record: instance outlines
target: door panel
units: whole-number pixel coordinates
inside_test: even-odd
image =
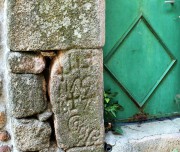
[[[180,1],[178,0],[172,5],[164,3],[164,0],[137,0],[139,1],[131,0],[127,1],[121,0],[106,0],[106,44],[104,48],[104,74],[105,90],[110,89],[114,92],[118,92],[118,96],[116,98],[120,104],[124,107],[124,112],[120,111],[117,118],[120,120],[134,120],[133,117],[139,113],[144,113],[149,118],[171,116],[180,114],[180,104],[179,100],[180,88],[180,65],[179,61],[180,57],[180,33]]]
[[[129,27],[139,14],[140,4],[139,2],[135,0],[131,0],[125,1],[122,3],[120,2],[123,0],[116,0],[110,1],[112,0],[106,0],[106,39],[106,45],[104,51],[104,53],[105,57],[108,53],[110,49],[111,50],[120,38],[121,38],[125,31],[127,31]],[[124,14],[125,15],[120,15],[120,14]]]

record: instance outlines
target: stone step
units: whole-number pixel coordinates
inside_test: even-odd
[[[176,119],[171,119],[160,121],[151,121],[144,123],[141,124],[137,123],[126,124],[122,126],[123,131],[124,131],[123,135],[115,135],[111,132],[106,133],[106,143],[112,145],[112,151],[110,152],[180,152],[180,118],[174,118]]]

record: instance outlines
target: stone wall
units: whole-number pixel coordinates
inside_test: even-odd
[[[11,135],[10,118],[8,112],[8,108],[7,91],[6,92],[7,84],[7,73],[5,59],[5,54],[7,49],[6,42],[6,20],[5,2],[2,0],[0,2],[0,152],[7,152],[11,151],[12,147],[11,139]]]
[[[39,152],[104,152],[104,137],[103,106],[102,98],[103,92],[103,81],[102,48],[104,44],[104,0],[30,0],[11,0],[3,1],[0,2],[0,97],[0,152],[28,152],[32,151]]]

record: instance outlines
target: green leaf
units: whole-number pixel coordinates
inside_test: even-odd
[[[118,93],[116,92],[112,93],[110,89],[106,91],[104,91],[104,116],[105,122],[109,122],[110,123],[115,122],[116,116],[117,116],[117,112],[124,110],[122,106],[118,103],[120,102],[114,100],[114,99],[117,95]],[[117,129],[116,127],[114,131],[119,134],[122,134],[122,130],[119,126]]]
[[[111,113],[115,118],[116,116],[116,115],[114,111],[112,110],[111,109]]]
[[[104,91],[104,97],[107,97],[107,95]]]
[[[175,149],[171,152],[180,152],[176,149]]]
[[[110,99],[109,98],[105,98],[106,103],[109,103]]]

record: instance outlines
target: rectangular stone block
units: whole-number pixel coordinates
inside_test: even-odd
[[[87,147],[93,146],[94,147],[87,152],[94,152],[94,148],[95,149],[104,144],[104,133],[103,110],[103,103],[102,99],[103,91],[103,79],[102,50],[86,49],[88,50],[77,50],[63,51],[59,52],[58,56],[54,60],[51,69],[50,79],[49,84],[49,94],[54,114],[54,120],[56,136],[58,146],[63,149],[66,150],[77,147],[81,147],[83,152],[87,151]],[[104,152],[100,148],[97,152]]]
[[[37,120],[33,119],[24,119],[16,120],[18,119],[13,119],[13,131],[14,135],[15,143],[18,149],[22,151],[38,151],[49,147],[50,143],[51,128],[49,124],[44,122],[41,122]]]
[[[37,53],[17,52],[9,52],[8,57],[8,70],[13,73],[22,73],[27,74],[25,73],[36,74],[40,73],[44,70],[45,66],[45,60],[43,56],[41,54]]]
[[[76,1],[70,0],[29,0],[31,1],[24,0],[20,0],[16,1],[12,0],[8,0],[8,25],[9,31],[8,37],[9,39],[10,49],[14,51],[22,51],[55,50],[74,48],[101,48],[104,44],[104,0],[80,0]]]
[[[46,100],[46,93],[45,80],[43,76],[42,75],[24,74],[10,74],[10,80],[8,90],[9,88],[9,98],[11,113],[12,116],[17,118],[21,118],[34,115],[39,113],[43,112],[47,105]]]

